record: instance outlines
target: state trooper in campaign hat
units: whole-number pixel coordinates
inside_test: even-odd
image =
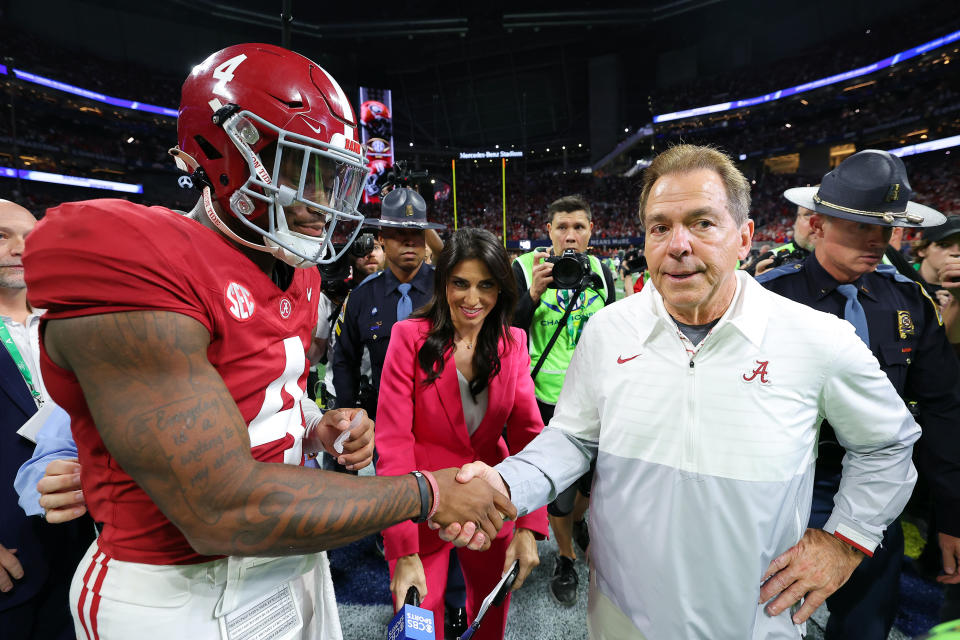
[[[855,153],[844,160],[838,167],[826,174],[819,186],[790,188],[784,192],[784,197],[793,203],[821,214],[868,224],[896,227],[932,227],[942,225],[946,219],[944,215],[927,206],[910,201],[913,191],[909,183],[903,161],[887,151],[869,149]]]
[[[382,228],[444,229],[447,227],[443,224],[428,222],[426,202],[420,194],[410,188],[396,188],[389,192],[381,201],[381,218],[365,218],[365,224]]]
[[[849,156],[816,187],[790,188],[783,194],[788,200],[816,212],[810,219],[815,252],[802,262],[781,266],[757,276],[757,281],[770,290],[798,302],[848,320],[876,358],[900,397],[916,404],[917,420],[923,431],[915,459],[933,490],[935,526],[943,553],[945,581],[960,581],[960,574],[949,571],[960,558],[960,480],[960,440],[954,435],[960,420],[960,366],[944,331],[939,307],[919,283],[902,275],[892,266],[880,263],[894,227],[935,228],[945,225],[946,217],[932,208],[910,201],[913,195],[902,160],[886,151],[866,150]],[[897,609],[898,584],[904,545],[903,533],[899,519],[887,528],[881,546],[858,566],[846,584],[827,599],[830,616],[824,636],[827,640],[855,637],[859,640],[886,639]],[[827,420],[821,424],[809,528],[822,528],[832,513],[845,451]]]

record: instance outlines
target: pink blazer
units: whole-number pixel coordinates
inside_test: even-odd
[[[381,379],[375,435],[378,457],[377,475],[400,475],[415,470],[434,470],[459,466],[477,460],[493,465],[524,448],[543,428],[530,373],[530,361],[525,334],[521,329],[510,327],[510,345],[502,339],[499,348],[501,370],[488,387],[488,408],[481,423],[471,437],[468,433],[463,413],[458,378],[452,351],[447,352],[443,374],[429,385],[424,385],[425,375],[417,360],[419,350],[426,338],[430,322],[425,319],[408,319],[393,325]],[[418,524],[408,521],[393,526],[383,531],[387,561],[415,553],[430,553],[445,544],[425,523]],[[546,508],[544,507],[518,519],[516,526],[529,529],[542,539],[548,532]],[[513,528],[505,525],[499,536],[508,535]]]

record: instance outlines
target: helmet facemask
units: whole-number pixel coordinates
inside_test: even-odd
[[[363,215],[356,211],[368,171],[361,154],[345,150],[348,142],[342,134],[334,134],[330,144],[282,129],[251,112],[242,110],[228,117],[223,124],[223,130],[237,148],[248,165],[249,175],[245,182],[230,195],[230,207],[235,216],[247,227],[261,235],[264,242],[262,250],[295,267],[307,267],[335,262],[347,249],[336,250],[333,244],[334,233],[340,223],[346,247],[352,243],[362,227]],[[307,229],[319,231],[317,235],[299,232],[289,227],[286,212],[292,207],[302,208],[306,211],[291,212],[296,218],[295,223],[311,224]],[[258,126],[276,133],[276,142],[255,153],[254,146],[262,139]],[[261,202],[266,206],[267,227],[263,228],[250,220]]]

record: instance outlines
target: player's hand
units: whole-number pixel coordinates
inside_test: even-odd
[[[427,588],[424,568],[418,554],[413,554],[398,558],[390,584],[390,589],[393,595],[395,604],[395,612],[403,606],[408,591],[411,586],[417,587],[422,601],[427,595]]]
[[[956,295],[960,295],[960,257],[955,257],[951,256],[946,258],[938,272],[938,276],[940,281],[940,286],[947,290],[952,294]]]
[[[533,258],[532,281],[529,290],[529,294],[531,298],[535,303],[539,303],[541,297],[546,290],[553,281],[552,271],[554,266],[553,263],[543,262],[550,255],[548,251],[536,251]]]
[[[937,577],[937,581],[944,584],[960,584],[960,538],[943,533],[938,533],[939,544],[942,555],[944,575]]]
[[[514,520],[518,511],[503,492],[497,490],[480,478],[460,481],[457,475],[458,471],[455,467],[432,472],[438,484],[440,502],[431,521],[433,528],[443,528],[455,523],[465,531],[471,531],[466,540],[474,539],[468,548],[475,550],[486,550],[501,528],[504,520]]]
[[[458,547],[468,546],[472,550],[480,549],[484,542],[483,532],[479,530],[472,521],[462,524],[458,522],[453,522],[438,533],[439,537],[445,541],[451,542]],[[463,466],[457,474],[456,478],[458,482],[465,483],[477,478],[482,479],[496,491],[509,497],[510,492],[499,473],[493,468],[481,461],[476,461]],[[431,522],[430,527],[436,529],[440,528]]]
[[[776,616],[803,599],[803,604],[793,617],[793,622],[800,625],[833,593],[843,585],[864,558],[863,554],[824,530],[808,528],[799,542],[772,561],[762,578],[759,604],[777,598],[766,606],[766,612],[771,616]]]
[[[0,544],[0,591],[5,593],[11,591],[14,587],[14,580],[19,580],[23,578],[24,574],[23,568],[15,555],[17,550],[15,549],[8,549]]]
[[[55,460],[47,465],[44,476],[38,483],[36,488],[40,495],[39,504],[45,511],[45,519],[51,523],[61,523],[71,521],[85,514],[87,510],[80,482],[80,472],[81,466],[76,458]]]
[[[522,586],[524,581],[534,568],[539,565],[539,557],[534,533],[528,529],[518,528],[515,532],[512,540],[507,549],[503,571],[504,573],[509,570],[514,560],[519,560],[519,571],[511,590],[516,590]]]
[[[374,423],[366,414],[364,410],[357,408],[327,410],[319,423],[304,436],[305,450],[309,445],[307,441],[312,443],[315,438],[319,439],[323,449],[336,458],[337,462],[350,470],[359,470],[372,463],[374,448]],[[342,442],[342,453],[336,450],[335,443],[347,429],[350,433],[346,440]]]

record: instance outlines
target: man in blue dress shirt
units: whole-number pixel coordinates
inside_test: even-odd
[[[938,307],[918,283],[903,276],[881,261],[894,227],[933,227],[945,222],[942,214],[910,200],[912,192],[902,160],[884,151],[865,150],[852,155],[824,177],[820,186],[788,189],[784,195],[791,202],[814,211],[810,224],[815,242],[815,253],[801,263],[784,265],[756,277],[769,290],[850,321],[863,341],[869,346],[900,396],[909,404],[915,403],[917,421],[924,431],[914,456],[933,490],[944,574],[939,580],[945,583],[960,583],[958,564],[960,553],[960,368],[946,337]],[[895,617],[904,540],[898,520],[887,529],[881,549],[859,566],[847,584],[826,600],[831,613],[825,638],[886,639]],[[844,450],[830,425],[825,421],[821,427],[810,527],[821,527],[831,512],[839,484]]]

